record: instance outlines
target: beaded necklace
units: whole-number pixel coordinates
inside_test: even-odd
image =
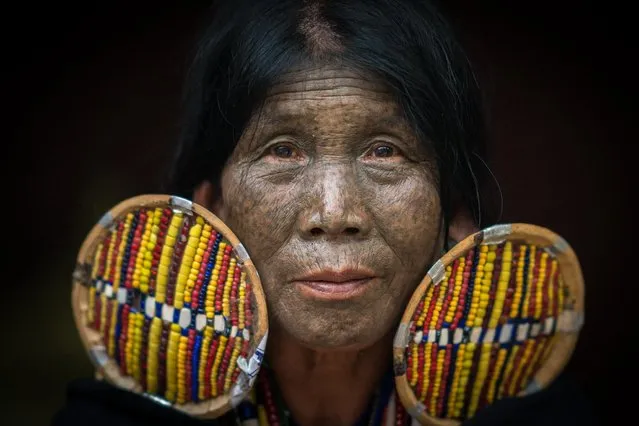
[[[261,370],[250,398],[242,402],[236,409],[236,414],[242,425],[255,425],[256,419],[259,426],[298,426],[287,407],[278,388],[273,376],[273,372],[266,365]],[[388,425],[401,426],[407,426],[411,419],[398,399],[395,391],[392,372],[385,374],[380,385],[371,400],[366,411],[353,426],[384,426]]]

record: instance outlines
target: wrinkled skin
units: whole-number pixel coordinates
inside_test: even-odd
[[[418,140],[388,92],[371,78],[337,67],[321,67],[285,74],[280,83],[270,91],[265,103],[243,134],[223,173],[216,211],[245,245],[259,272],[265,292],[272,326],[282,330],[305,348],[318,350],[360,350],[371,346],[393,332],[411,294],[443,247],[443,230],[436,168],[432,153]],[[371,271],[376,276],[361,294],[344,300],[325,300],[310,296],[293,282],[299,276],[324,269],[361,268]]]

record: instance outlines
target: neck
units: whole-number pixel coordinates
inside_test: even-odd
[[[269,338],[268,362],[275,374],[276,381],[288,408],[296,422],[303,426],[330,425],[353,425],[365,411],[374,393],[391,362],[392,335],[388,335],[369,347],[349,350],[322,350],[312,349],[302,346],[284,331],[277,327],[272,327]]]

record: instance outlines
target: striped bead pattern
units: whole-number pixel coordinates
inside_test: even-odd
[[[558,318],[565,307],[566,290],[559,272],[557,260],[548,252],[533,245],[509,242],[498,244],[481,244],[456,260],[446,268],[443,282],[428,288],[413,315],[406,352],[406,375],[415,395],[430,416],[462,420],[472,417],[478,410],[500,398],[516,395],[528,386],[535,373],[551,351]]]
[[[250,284],[229,242],[200,216],[168,208],[137,209],[115,221],[106,236],[97,245],[91,266],[91,282],[86,320],[89,327],[99,332],[109,357],[119,365],[121,375],[133,377],[145,392],[178,404],[202,401],[229,393],[240,372],[236,362],[241,357],[246,358],[250,348],[254,307]]]

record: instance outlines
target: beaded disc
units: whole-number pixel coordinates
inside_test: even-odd
[[[248,393],[260,368],[268,331],[266,304],[257,272],[246,251],[230,229],[209,211],[185,199],[163,195],[143,195],[122,202],[104,215],[85,240],[80,250],[73,279],[72,303],[76,324],[83,343],[97,369],[97,375],[120,387],[149,397],[157,402],[200,418],[215,418],[227,412]]]
[[[584,292],[582,272],[574,251],[561,237],[544,228],[526,224],[508,224],[491,227],[466,238],[447,253],[432,267],[411,298],[396,334],[394,346],[394,363],[396,386],[401,400],[412,415],[425,425],[457,425],[497,399],[524,395],[537,391],[552,382],[564,367],[572,354],[583,322]]]

